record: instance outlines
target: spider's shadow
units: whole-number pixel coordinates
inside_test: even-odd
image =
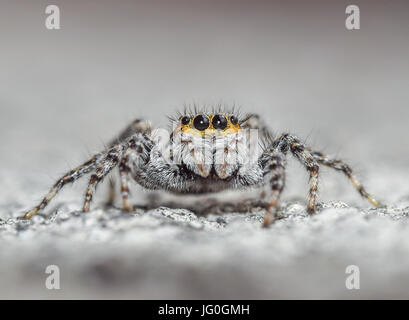
[[[209,214],[238,213],[246,213],[257,212],[266,209],[268,202],[257,199],[246,199],[223,201],[213,198],[201,199],[188,204],[175,200],[163,200],[158,194],[152,194],[147,196],[149,205],[134,205],[133,209],[151,210],[160,207],[167,207],[173,209],[186,209],[193,212],[199,216],[203,216]]]

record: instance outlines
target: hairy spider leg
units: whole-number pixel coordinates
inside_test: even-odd
[[[151,143],[151,140],[144,134],[139,133],[134,135],[126,141],[112,147],[107,153],[105,157],[99,164],[96,168],[95,172],[91,176],[85,195],[83,207],[83,212],[88,212],[90,209],[90,205],[94,194],[98,185],[114,167],[121,163],[124,154],[129,150],[132,152],[136,152],[137,156],[143,155],[144,151],[150,151],[151,146],[147,145]],[[128,189],[128,185],[121,179],[121,188]],[[130,171],[123,168],[127,173]]]
[[[124,155],[121,161],[119,166],[120,180],[121,187],[122,205],[123,210],[130,212],[133,208],[132,207],[129,203],[128,201],[129,197],[129,176],[130,168],[128,164],[129,162],[129,155],[131,151],[129,148],[126,153]]]
[[[286,153],[289,151],[293,154],[295,158],[299,160],[304,167],[309,173],[309,183],[310,181],[309,197],[307,207],[307,212],[311,214],[316,213],[316,201],[317,199],[318,185],[319,165],[317,161],[313,156],[306,146],[297,138],[289,134],[283,134],[276,139],[273,143],[280,151]]]
[[[286,163],[285,154],[273,149],[267,149],[263,152],[265,156],[263,157],[268,156],[266,163],[264,166],[264,175],[271,175],[270,177],[271,197],[266,209],[263,226],[267,227],[276,220],[277,216],[280,197],[285,185],[285,169]]]
[[[353,173],[351,167],[341,160],[331,158],[321,152],[315,151],[310,152],[314,158],[320,163],[331,168],[341,172],[345,174],[352,183],[355,188],[363,198],[367,199],[370,203],[376,207],[381,206],[381,202],[376,199],[366,191],[366,190]]]
[[[128,203],[129,195],[129,176],[131,172],[131,166],[135,164],[135,159],[140,159],[143,163],[147,163],[147,159],[144,159],[143,156],[149,153],[152,147],[153,142],[145,135],[140,133],[136,135],[131,139],[129,143],[129,147],[124,154],[121,160],[119,167],[121,188],[122,204],[123,210],[128,211],[132,211],[133,207]]]
[[[97,166],[94,173],[91,175],[88,186],[86,190],[84,202],[83,207],[83,212],[87,212],[90,210],[90,206],[94,193],[99,182],[103,180],[106,175],[116,166],[117,166],[121,158],[124,151],[128,147],[126,143],[122,143],[111,148],[109,150],[101,162]]]
[[[138,133],[142,133],[149,134],[152,130],[151,126],[149,122],[142,119],[135,119],[120,133],[116,139],[112,140],[109,146],[111,147],[117,144],[122,142],[127,139],[133,135]],[[132,209],[128,202],[129,194],[129,173],[130,169],[128,165],[127,160],[122,160],[119,167],[120,181],[120,187],[122,198],[122,208],[126,211],[131,211]],[[111,176],[109,187],[107,200],[106,205],[113,206],[116,198],[115,183],[115,179]],[[127,152],[124,157],[128,158],[130,153]]]
[[[25,213],[22,218],[29,219],[33,216],[40,210],[46,207],[48,204],[66,184],[72,183],[91,171],[102,161],[104,157],[104,153],[98,153],[92,157],[92,158],[81,165],[71,170],[59,179],[57,181],[52,187],[47,194],[42,200],[39,205],[38,205],[31,210]]]

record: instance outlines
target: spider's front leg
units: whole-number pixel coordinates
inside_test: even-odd
[[[263,169],[264,177],[270,177],[271,197],[265,212],[263,227],[268,227],[277,217],[279,202],[281,193],[284,188],[285,182],[285,169],[286,163],[285,154],[281,153],[280,151],[273,148],[267,148],[264,152],[261,158],[261,165]]]
[[[91,176],[85,195],[83,207],[83,212],[87,212],[90,210],[90,206],[94,193],[99,182],[103,180],[106,175],[116,166],[117,166],[121,158],[126,146],[125,144],[119,144],[109,149],[109,150],[101,162],[97,165],[95,172]]]
[[[128,150],[125,154],[119,166],[120,184],[120,189],[122,197],[122,208],[126,211],[132,211],[133,207],[128,204],[129,191],[129,173],[130,169],[128,163],[129,156],[132,154],[132,150]],[[131,123],[119,134],[117,138],[113,139],[109,145],[111,147],[115,145],[124,141],[129,138],[133,135],[140,133],[145,134],[150,134],[152,130],[150,122],[140,119],[136,119]],[[115,185],[115,178],[110,179],[108,198],[106,205],[113,206],[116,198]]]
[[[119,144],[111,148],[101,162],[96,168],[95,173],[92,174],[86,192],[83,207],[83,212],[88,212],[90,209],[90,205],[95,191],[99,182],[103,180],[106,175],[115,167],[119,164],[121,179],[121,191],[123,199],[124,210],[131,211],[132,209],[128,203],[128,197],[129,189],[128,185],[130,168],[128,164],[130,160],[129,156],[132,155],[134,162],[137,158],[141,163],[146,163],[153,144],[147,135],[139,133],[134,135],[126,141]]]
[[[129,204],[128,200],[129,196],[129,178],[130,168],[128,164],[129,162],[130,148],[123,157],[120,164],[119,168],[121,187],[122,205],[122,209],[126,211],[131,212],[134,208]]]
[[[130,141],[128,149],[123,156],[120,163],[119,168],[121,187],[122,205],[122,209],[129,212],[133,210],[133,206],[130,205],[128,200],[129,196],[129,176],[131,172],[131,166],[135,165],[138,167],[144,164],[148,161],[154,142],[145,134],[139,134]]]
[[[318,187],[318,183],[319,165],[317,160],[313,156],[308,148],[297,138],[288,134],[284,134],[274,140],[273,145],[276,149],[282,151],[280,152],[286,153],[289,151],[300,161],[309,173],[310,177],[309,178],[310,184],[308,205],[307,206],[307,212],[311,214],[316,213],[316,203]]]

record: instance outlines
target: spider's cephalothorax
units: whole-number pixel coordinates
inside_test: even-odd
[[[174,159],[177,164],[183,164],[187,170],[201,177],[206,178],[212,176],[221,179],[225,179],[230,176],[238,167],[238,163],[237,159],[230,161],[228,159],[244,153],[246,147],[239,136],[240,124],[235,116],[227,116],[223,114],[208,115],[204,114],[199,114],[194,116],[183,116],[180,120],[180,124],[177,124],[173,135],[172,152]]]
[[[211,112],[199,111],[190,113],[186,112],[173,120],[171,133],[165,132],[168,137],[158,139],[158,130],[152,130],[148,122],[136,120],[122,132],[116,140],[112,142],[108,150],[98,153],[88,161],[67,173],[57,181],[39,205],[25,214],[24,218],[28,219],[44,208],[63,186],[78,179],[87,173],[91,174],[84,201],[83,211],[89,211],[92,198],[97,186],[115,167],[119,167],[123,208],[128,211],[133,209],[128,202],[129,189],[128,184],[130,177],[147,189],[160,189],[178,193],[204,193],[255,186],[269,186],[267,206],[264,225],[268,226],[277,214],[280,195],[284,187],[285,177],[286,156],[289,152],[304,165],[310,176],[310,187],[307,211],[311,213],[316,211],[319,165],[325,165],[344,173],[361,195],[377,207],[380,203],[367,193],[352,172],[351,168],[342,161],[329,157],[306,146],[295,136],[288,134],[283,134],[273,138],[268,128],[264,126],[258,115],[250,114],[243,118],[234,113],[221,110]]]

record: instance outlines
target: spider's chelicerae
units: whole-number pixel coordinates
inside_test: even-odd
[[[217,192],[228,189],[251,187],[268,187],[266,212],[263,226],[268,226],[277,216],[279,199],[285,183],[286,154],[291,153],[305,168],[309,174],[310,187],[307,209],[309,213],[315,213],[318,184],[319,165],[325,165],[341,172],[346,175],[360,194],[375,206],[380,206],[379,202],[366,192],[362,185],[353,174],[351,168],[341,160],[332,158],[305,145],[296,137],[287,133],[273,137],[268,128],[263,125],[260,116],[253,114],[242,117],[234,112],[220,108],[209,112],[204,110],[187,111],[172,120],[173,126],[170,133],[151,129],[150,123],[137,119],[129,125],[110,146],[107,150],[94,155],[91,159],[67,173],[56,182],[38,206],[27,212],[23,218],[29,219],[48,204],[65,185],[71,183],[89,173],[91,173],[83,204],[83,211],[88,212],[97,186],[115,167],[119,168],[122,202],[123,209],[128,211],[133,210],[128,201],[129,192],[128,183],[131,176],[138,184],[148,189],[161,189],[180,194]]]

